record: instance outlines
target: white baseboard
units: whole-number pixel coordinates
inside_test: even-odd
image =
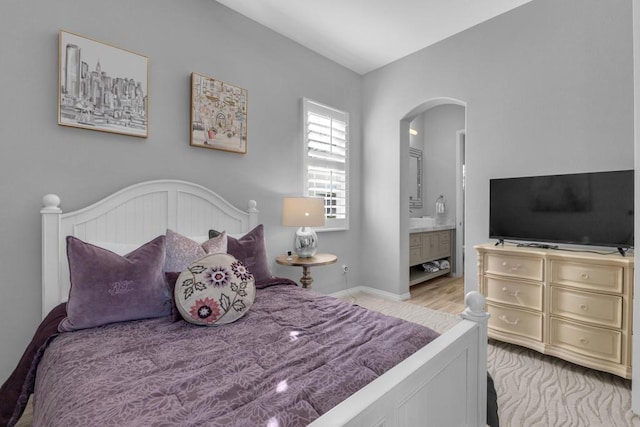
[[[358,286],[344,290],[336,292],[329,295],[337,298],[341,298],[357,292],[362,292],[374,295],[382,298],[391,300],[396,301],[402,301],[406,300],[410,298],[410,293],[401,294],[401,295],[396,294],[366,286]]]

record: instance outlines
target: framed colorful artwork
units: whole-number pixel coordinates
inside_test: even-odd
[[[58,125],[129,135],[146,138],[148,134],[148,105],[149,59],[145,56],[60,29],[59,34],[59,88]]]
[[[247,112],[248,94],[247,90],[218,80],[195,73],[191,73],[191,96],[190,145],[244,154],[247,152]]]

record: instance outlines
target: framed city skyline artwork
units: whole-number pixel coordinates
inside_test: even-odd
[[[247,112],[248,90],[193,72],[191,76],[191,98],[190,145],[244,154],[247,152]]]
[[[58,125],[129,135],[144,138],[148,138],[148,71],[148,57],[70,32],[63,30],[59,30],[59,80]]]

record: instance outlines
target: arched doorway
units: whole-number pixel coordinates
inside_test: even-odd
[[[436,309],[441,306],[442,311],[458,312],[463,306],[464,284],[464,229],[466,114],[466,103],[456,99],[443,97],[428,100],[417,106],[404,116],[400,122],[400,132],[401,154],[403,158],[411,154],[414,158],[416,152],[422,153],[420,165],[422,180],[418,176],[419,190],[415,189],[415,161],[407,163],[409,167],[401,167],[400,172],[401,191],[402,195],[409,195],[413,199],[417,191],[422,191],[419,205],[411,200],[408,212],[409,218],[406,232],[410,241],[417,236],[416,230],[433,223],[433,230],[455,230],[452,234],[452,256],[445,261],[452,261],[448,269],[441,269],[438,261],[431,262],[410,267],[410,291],[412,299],[417,298],[417,303]],[[423,274],[421,268],[436,270],[433,274]],[[455,299],[455,303],[443,305],[447,299]],[[411,248],[409,259],[413,259],[412,255],[416,248]],[[416,264],[415,260],[409,264]]]

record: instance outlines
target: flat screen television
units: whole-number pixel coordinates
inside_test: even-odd
[[[500,241],[511,240],[530,242],[559,243],[608,247],[629,248],[634,246],[634,170],[629,170],[495,179],[490,179],[490,238]]]

